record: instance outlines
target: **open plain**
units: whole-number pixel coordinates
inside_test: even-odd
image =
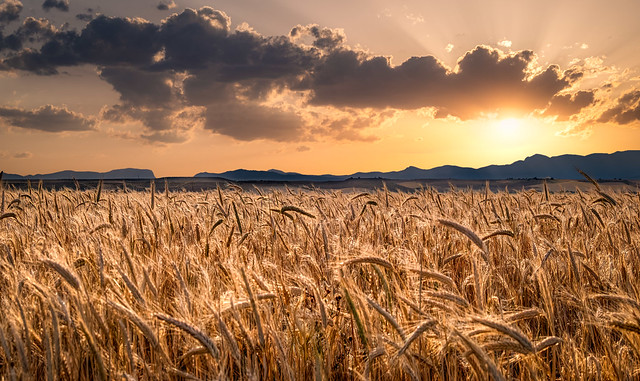
[[[214,189],[190,191],[155,188],[135,190],[104,186],[75,190],[7,186],[3,190],[0,223],[0,378],[9,379],[373,379],[453,380],[458,379],[610,379],[640,376],[640,198],[633,184],[618,188],[586,182],[568,192],[551,188],[551,183],[539,182],[537,187],[512,192],[486,187],[425,186],[329,189],[280,186],[275,188],[218,184]]]

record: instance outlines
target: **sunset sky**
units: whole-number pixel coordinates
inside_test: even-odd
[[[152,169],[157,176],[190,176],[202,171],[219,172],[241,168],[266,170],[272,168],[310,174],[400,170],[410,165],[426,168],[447,164],[475,167],[509,163],[537,153],[549,156],[640,149],[640,1],[634,0],[525,0],[369,1],[230,0],[218,1],[174,0],[0,0],[0,171],[26,175],[71,169],[101,171],[129,167]]]

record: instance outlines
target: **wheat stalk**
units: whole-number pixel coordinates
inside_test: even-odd
[[[422,322],[412,333],[405,341],[403,345],[399,350],[397,354],[398,357],[404,354],[408,349],[410,345],[428,329],[434,326],[437,322],[433,319],[429,319]]]
[[[476,356],[481,362],[485,364],[490,375],[496,381],[506,381],[504,376],[502,374],[497,368],[495,364],[489,357],[483,349],[465,335],[454,328],[453,333],[460,337],[464,343]],[[480,377],[479,373],[477,376]]]
[[[261,318],[257,308],[256,299],[255,301],[254,295],[244,270],[245,269],[241,269],[241,275],[244,283],[245,289],[249,297],[249,301],[254,314],[255,319],[258,332],[258,337],[260,346],[264,349],[265,343],[265,339],[262,326]]]
[[[42,262],[50,268],[57,272],[73,289],[79,290],[81,285],[80,280],[68,269],[64,266],[50,259],[43,259]]]
[[[393,265],[388,261],[382,258],[370,256],[363,257],[358,257],[349,259],[341,263],[341,266],[346,267],[357,264],[366,263],[378,265],[384,267],[388,269],[393,270]]]
[[[219,359],[220,353],[217,347],[213,341],[205,334],[200,330],[194,326],[187,323],[164,314],[159,313],[155,313],[154,316],[158,319],[166,322],[173,325],[189,334],[203,345],[215,359]]]
[[[366,298],[368,304],[372,307],[381,315],[385,318],[398,333],[404,342],[406,338],[404,331],[400,326],[394,317],[387,311],[370,298]]]
[[[477,317],[473,317],[471,321],[477,322],[481,324],[494,329],[500,332],[509,336],[514,339],[529,353],[534,352],[534,347],[530,340],[519,330],[516,328],[500,322],[495,320],[485,318]]]
[[[121,314],[123,315],[137,327],[149,342],[155,350],[161,354],[164,359],[168,358],[161,346],[158,340],[151,327],[150,327],[133,311],[127,307],[116,302],[111,301],[107,301],[108,304]]]

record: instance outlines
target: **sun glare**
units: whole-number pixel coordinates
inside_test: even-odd
[[[500,130],[501,130],[505,132],[511,131],[512,132],[517,129],[520,125],[521,124],[519,119],[513,118],[508,118],[500,121],[499,120],[499,124]]]
[[[496,121],[495,127],[495,132],[500,135],[501,138],[512,139],[517,137],[520,135],[520,131],[522,124],[522,120],[515,118],[507,118]]]

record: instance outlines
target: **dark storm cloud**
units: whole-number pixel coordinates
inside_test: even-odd
[[[595,102],[595,96],[594,91],[579,91],[573,94],[555,95],[551,100],[550,106],[545,110],[545,115],[557,115],[559,120],[563,121],[567,120],[572,116],[577,114],[584,108],[594,104]]]
[[[0,31],[0,52],[4,50],[10,50],[17,51],[22,48],[22,42],[19,36],[12,34],[4,37],[2,31]],[[0,69],[1,71],[1,64]]]
[[[158,26],[141,19],[135,19],[98,16],[88,24],[71,44],[78,63],[89,63],[99,65],[117,65],[121,64],[142,65],[151,63],[154,56],[161,47],[157,39]]]
[[[188,103],[199,106],[204,106],[215,103],[226,102],[234,98],[236,93],[233,82],[221,82],[218,80],[219,74],[219,70],[212,70],[208,71],[198,71],[184,80],[183,85],[183,90],[185,99]]]
[[[291,30],[289,35],[294,41],[307,35],[314,38],[313,46],[323,50],[333,50],[343,45],[346,41],[346,37],[342,31],[329,28],[322,28],[315,24],[305,25],[307,26],[298,25]]]
[[[149,142],[154,143],[166,144],[171,143],[180,143],[189,139],[191,132],[196,125],[202,125],[204,120],[203,110],[199,108],[187,107],[177,112],[164,114],[168,111],[165,109],[158,109],[148,112],[146,123],[151,124],[150,117],[164,117],[164,123],[170,127],[165,129],[150,128],[148,132],[142,134],[141,137]]]
[[[317,63],[317,54],[312,51],[306,50],[294,44],[286,37],[273,37],[267,38],[248,32],[236,32],[226,39],[223,46],[221,59],[218,63],[220,70],[219,81],[232,82],[255,79],[266,79],[274,81],[278,81],[306,73],[311,70]]]
[[[161,30],[158,36],[165,48],[165,60],[170,67],[184,69],[206,67],[210,62],[216,60],[221,54],[221,47],[222,43],[229,33],[230,19],[226,14],[209,7],[205,7],[198,10],[187,9],[181,13],[172,15],[163,21]]]
[[[94,9],[92,8],[86,8],[85,12],[83,13],[76,14],[75,17],[78,20],[86,22],[89,22],[95,18]]]
[[[159,10],[168,10],[176,8],[177,6],[175,2],[175,1],[172,0],[168,2],[164,1],[162,1],[158,4],[156,8]]]
[[[344,50],[332,53],[324,59],[323,65],[319,66],[310,78],[309,88],[314,91],[313,103],[325,105],[340,106],[409,109],[436,107],[438,118],[450,115],[465,119],[473,118],[485,113],[500,111],[528,113],[536,109],[544,108],[558,92],[570,86],[581,74],[574,72],[561,72],[557,66],[551,66],[530,78],[528,69],[535,57],[532,51],[523,51],[506,55],[498,50],[483,46],[479,46],[459,59],[457,71],[450,71],[440,62],[432,56],[411,58],[395,68],[384,57],[364,57],[355,52]]]
[[[633,90],[623,95],[616,100],[616,105],[608,109],[596,120],[603,123],[608,122],[614,122],[622,125],[640,121],[640,90]]]
[[[42,18],[27,17],[23,22],[23,25],[19,28],[18,33],[28,37],[34,36],[51,37],[56,33],[56,29],[49,20]]]
[[[325,105],[360,107],[374,107],[378,108],[397,107],[404,109],[417,108],[432,105],[438,97],[437,92],[445,89],[445,82],[447,78],[447,69],[432,56],[411,58],[399,66],[391,67],[386,57],[367,57],[360,53],[349,50],[341,50],[328,55],[301,87],[314,90],[313,103]]]
[[[5,0],[0,6],[0,29],[4,23],[7,23],[18,19],[20,13],[23,8],[22,2],[18,0]]]
[[[248,31],[230,31],[231,20],[225,13],[209,7],[204,7],[198,10],[187,9],[181,13],[170,16],[162,23],[158,37],[164,49],[164,59],[156,67],[177,70],[188,70],[195,73],[207,69],[209,74],[215,75],[215,80],[223,82],[239,81],[255,78],[275,79],[294,75],[311,67],[312,61],[305,50],[294,44],[287,37],[281,36],[268,38]]]
[[[59,32],[49,38],[40,49],[27,49],[5,58],[3,62],[11,68],[45,74],[55,74],[58,66],[70,66],[86,63],[102,66],[125,65],[141,67],[145,70],[166,71],[187,71],[196,76],[201,73],[214,76],[216,82],[240,82],[255,79],[274,81],[307,73],[318,63],[318,52],[300,47],[287,36],[266,37],[250,31],[230,31],[230,19],[225,13],[209,7],[204,7],[198,10],[187,9],[164,20],[159,26],[140,19],[123,18],[100,16],[90,21],[80,33],[72,31]],[[336,43],[329,30],[309,26],[310,33],[325,41],[314,44],[325,47]],[[153,61],[160,54],[161,59]]]
[[[69,110],[63,107],[58,107],[50,105],[46,105],[33,110],[27,110],[19,108],[7,107],[0,107],[0,120],[9,126],[52,132],[77,131],[92,130],[95,124],[93,120],[86,118],[82,115]]]
[[[42,18],[27,17],[15,33],[18,36],[24,41],[33,42],[40,41],[52,38],[56,34],[57,30],[51,23],[49,20]]]
[[[136,120],[140,121],[151,130],[159,130],[157,131],[170,130],[172,127],[171,110],[164,108],[142,108],[124,104],[119,104],[103,110],[101,116],[103,120],[119,123],[123,123],[132,120]]]
[[[53,35],[56,29],[45,19],[36,19],[32,17],[28,17],[24,21],[22,26],[21,26],[13,33],[5,37],[0,29],[0,53],[4,50],[18,51],[22,49],[24,42],[33,42],[45,40]],[[0,70],[2,70],[1,65],[0,63]]]
[[[249,141],[259,139],[268,139],[278,141],[292,141],[300,139],[303,132],[301,128],[304,124],[299,115],[291,111],[245,103],[237,103],[219,104],[208,107],[205,117],[205,128],[221,134],[233,137],[239,140]]]
[[[88,22],[94,19],[94,15],[90,13],[81,13],[75,15],[75,18],[81,21]]]
[[[168,82],[169,78],[167,74],[163,72],[151,72],[129,67],[109,67],[101,69],[100,77],[110,83],[116,91],[120,94],[120,98],[124,103],[135,106],[145,106],[149,107],[168,106],[172,99],[172,88]]]
[[[56,34],[56,29],[47,19],[28,17],[23,22],[23,24],[14,31],[15,32],[5,37],[0,30],[0,51],[7,49],[17,51],[22,49],[24,43],[33,43],[46,40],[51,38]]]
[[[159,51],[160,47],[156,37],[158,26],[140,19],[116,18],[99,16],[87,24],[80,34],[74,31],[59,31],[55,33],[41,46],[39,50],[27,49],[5,59],[4,63],[11,68],[33,72],[45,75],[57,74],[59,66],[72,66],[85,63],[99,65],[117,65],[121,64],[140,65],[150,64],[155,54]]]
[[[4,65],[9,68],[29,71],[43,75],[47,75],[58,74],[58,66],[70,66],[78,64],[78,58],[73,48],[73,44],[77,39],[78,35],[73,31],[66,31],[57,33],[43,44],[39,51],[27,48],[14,55],[10,56],[3,61]]]
[[[546,114],[565,118],[593,102],[593,94],[557,95],[569,88],[584,75],[577,69],[562,71],[558,66],[536,67],[534,53],[530,51],[507,53],[485,46],[479,46],[461,57],[456,68],[450,69],[433,56],[413,57],[394,67],[386,57],[375,56],[347,47],[343,31],[311,25],[293,27],[287,36],[264,36],[246,27],[231,31],[231,19],[223,12],[207,6],[197,10],[187,9],[169,16],[158,25],[141,19],[99,16],[88,22],[81,31],[55,30],[37,18],[25,23],[16,43],[6,36],[0,42],[0,70],[23,70],[43,74],[56,74],[60,67],[87,64],[97,65],[101,78],[108,82],[120,96],[120,103],[102,114],[106,121],[138,119],[146,126],[144,137],[149,140],[176,141],[184,138],[188,123],[203,123],[206,129],[242,140],[269,138],[282,141],[298,139],[313,133],[348,139],[364,139],[360,132],[373,123],[361,115],[355,116],[344,110],[365,110],[382,114],[385,109],[406,110],[433,108],[437,117],[453,116],[468,119],[496,112],[523,114],[546,109]],[[179,134],[173,119],[180,111],[196,107],[201,109],[202,117],[183,118]],[[320,106],[344,113],[326,120],[314,120],[313,108]],[[274,96],[289,97],[296,106],[288,108],[266,106]],[[322,132],[309,127],[315,123],[321,127]],[[24,48],[21,43],[28,40],[33,43]],[[380,117],[375,123],[382,123],[386,118]]]
[[[69,11],[69,1],[67,0],[58,0],[60,1],[52,0],[45,0],[43,4],[42,3],[42,8],[47,11],[51,9],[56,9],[60,11],[67,12]]]
[[[215,66],[217,80],[232,81],[255,77],[274,78],[292,74],[294,66],[299,65],[304,51],[289,42],[287,37],[265,38],[253,33],[239,31],[234,33],[229,32],[230,19],[224,13],[209,7],[204,7],[196,11],[189,9],[169,17],[159,26],[140,19],[100,16],[90,21],[80,33],[72,31],[55,33],[40,49],[25,49],[18,54],[4,58],[4,63],[13,68],[44,74],[55,74],[58,66],[70,66],[86,63],[102,66],[127,65],[138,67],[143,66],[145,70],[165,71],[206,69]],[[160,53],[163,60],[154,64],[153,60]],[[311,62],[306,59],[307,68]]]

